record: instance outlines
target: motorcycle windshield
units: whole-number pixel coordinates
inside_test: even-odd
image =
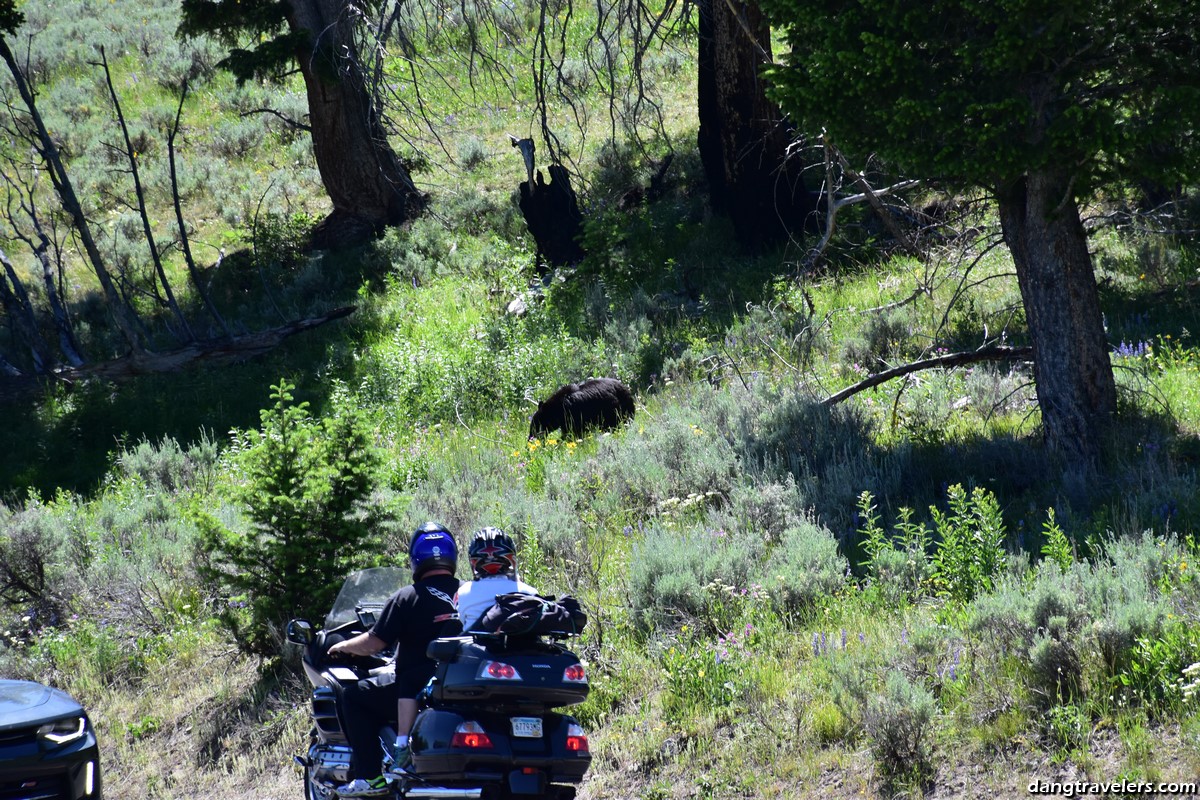
[[[325,629],[329,630],[357,619],[356,606],[381,608],[390,596],[409,581],[410,573],[405,569],[394,567],[377,567],[354,572],[347,577],[325,621]]]

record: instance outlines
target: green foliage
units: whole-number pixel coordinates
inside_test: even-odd
[[[1056,760],[1061,762],[1081,751],[1086,750],[1091,738],[1091,725],[1086,711],[1078,705],[1064,705],[1050,708],[1042,718],[1042,734],[1048,744],[1056,750]]]
[[[477,293],[464,293],[464,284],[447,277],[419,289],[409,284],[392,284],[393,299],[387,316],[379,321],[381,337],[357,363],[360,399],[392,417],[395,428],[410,428],[414,419],[430,424],[468,418],[519,404],[533,388],[540,392],[583,374],[600,374],[605,352],[603,343],[581,341],[539,314],[526,321],[512,316],[498,316],[482,304],[487,301]],[[426,314],[426,305],[434,301],[445,304],[438,315]]]
[[[994,580],[1004,563],[1005,527],[995,495],[978,486],[968,495],[960,484],[948,487],[949,514],[931,506],[930,510],[940,540],[933,561],[932,578],[940,593],[957,602],[968,602],[976,596],[993,588]]]
[[[1042,556],[1050,560],[1058,566],[1061,571],[1065,573],[1070,567],[1075,558],[1074,546],[1057,523],[1054,508],[1049,508],[1047,519],[1043,526],[1043,530],[1046,540],[1041,550]]]
[[[1132,706],[1144,708],[1151,713],[1179,713],[1187,697],[1186,670],[1200,658],[1200,633],[1194,624],[1176,619],[1166,624],[1158,633],[1138,637],[1130,655],[1128,669],[1114,675],[1114,684],[1117,692]]]
[[[692,641],[670,646],[660,657],[666,683],[666,695],[663,701],[664,715],[670,721],[677,722],[691,718],[700,710],[710,713],[732,704],[739,694],[739,671],[734,658],[719,656],[723,648]]]
[[[286,20],[284,7],[268,0],[256,0],[238,3],[232,10],[221,3],[208,0],[187,0],[182,5],[182,17],[178,31],[182,37],[195,37],[208,34],[234,49],[222,63],[242,82],[255,78],[271,78],[282,74],[286,65],[291,63],[297,51],[308,44],[306,35],[284,32]],[[247,50],[236,46],[248,41],[254,42],[253,49]]]
[[[913,521],[913,510],[903,506],[898,512],[894,535],[887,539],[878,524],[878,517],[873,515],[874,507],[870,493],[865,491],[860,499],[859,518],[866,520],[867,527],[861,531],[866,538],[863,545],[868,557],[866,568],[883,594],[884,601],[891,605],[917,601],[933,590],[933,572],[929,553],[931,533],[925,523]]]
[[[253,217],[249,230],[245,235],[246,242],[251,245],[256,267],[272,275],[272,279],[278,281],[283,273],[292,271],[299,265],[308,249],[312,231],[318,220],[312,215],[302,212],[285,215],[270,212]]]
[[[308,417],[308,403],[292,404],[292,385],[282,380],[270,395],[275,404],[261,413],[262,428],[236,435],[228,465],[237,477],[229,492],[245,517],[245,524],[227,526],[214,515],[198,507],[195,512],[201,531],[205,575],[232,604],[221,616],[244,648],[263,655],[272,653],[279,642],[271,637],[290,616],[316,617],[329,610],[343,576],[351,567],[369,562],[378,545],[378,526],[387,509],[368,502],[375,487],[378,456],[360,416],[351,410],[319,421]]]
[[[1070,163],[1083,189],[1095,179],[1120,171],[1142,175],[1157,174],[1183,164],[1196,167],[1186,134],[1197,123],[1197,90],[1189,75],[1196,58],[1197,23],[1182,0],[1148,8],[1125,0],[1105,0],[1099,5],[1045,8],[1016,2],[991,3],[949,2],[898,13],[890,6],[847,0],[832,5],[804,0],[770,0],[762,6],[792,48],[787,64],[769,70],[777,99],[812,131],[825,126],[835,143],[859,153],[876,152],[904,171],[999,187],[1027,172]],[[1164,158],[1137,158],[1151,147]]]

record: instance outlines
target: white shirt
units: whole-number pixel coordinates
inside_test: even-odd
[[[509,593],[538,594],[535,588],[521,581],[501,574],[461,584],[455,598],[458,610],[459,618],[462,622],[464,632],[476,629],[483,615],[494,605],[496,596]]]

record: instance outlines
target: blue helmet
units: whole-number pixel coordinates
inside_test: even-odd
[[[436,569],[447,569],[453,573],[457,565],[457,547],[453,536],[441,523],[427,522],[412,534],[409,546],[409,556],[414,579],[420,578],[425,572]]]

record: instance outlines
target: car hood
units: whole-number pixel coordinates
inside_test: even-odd
[[[74,715],[83,715],[83,710],[79,703],[64,692],[29,681],[7,680],[0,680],[0,731],[24,727],[41,722]]]

